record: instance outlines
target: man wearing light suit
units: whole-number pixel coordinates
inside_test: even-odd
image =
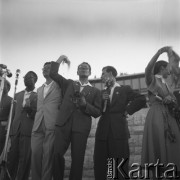
[[[32,180],[51,180],[52,176],[52,168],[53,152],[54,138],[55,122],[57,118],[59,111],[61,103],[62,96],[61,95],[61,90],[59,86],[50,78],[49,74],[51,63],[48,62],[44,64],[43,71],[43,76],[45,77],[46,81],[42,86],[38,88],[37,93],[38,97],[37,104],[37,111],[32,132],[31,146],[32,150],[31,166],[32,172]]]
[[[101,101],[100,90],[99,90],[91,86],[92,85],[88,82],[88,78],[91,73],[91,68],[89,64],[85,62],[81,63],[78,67],[77,73],[79,76],[79,81],[68,80],[59,74],[58,73],[59,66],[61,62],[68,62],[67,56],[61,56],[56,62],[52,62],[51,67],[50,75],[53,80],[57,82],[62,89],[63,95],[63,99],[61,107],[59,116],[56,122],[55,134],[54,155],[54,169],[53,176],[54,180],[63,180],[64,172],[64,167],[65,163],[64,159],[64,155],[68,148],[71,142],[71,157],[72,159],[69,180],[81,180],[82,176],[84,157],[86,148],[87,140],[91,127],[91,115],[95,118],[101,115]]]

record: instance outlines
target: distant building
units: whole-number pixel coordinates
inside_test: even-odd
[[[137,91],[146,96],[147,103],[148,101],[147,90],[147,86],[145,80],[145,73],[139,73],[137,74],[125,75],[121,75],[117,77],[116,78],[117,82],[121,85],[127,85],[132,86],[130,87],[136,91]],[[103,85],[100,78],[95,78],[97,79],[91,79],[90,82],[93,86],[101,90],[105,87]],[[175,92],[178,92],[178,97],[176,96],[177,100],[178,99],[180,105],[180,80],[178,83],[175,89],[171,82],[172,82],[171,79],[170,75],[169,78],[167,80],[168,85],[171,87],[173,87]],[[148,102],[147,105],[148,106],[149,106]]]
[[[117,82],[121,85],[130,85],[133,89],[138,91],[142,94],[147,94],[147,87],[145,81],[145,74],[143,73],[140,73],[136,74],[119,76],[116,78]],[[103,85],[100,78],[95,78],[97,79],[91,79],[90,82],[93,86],[101,90],[103,89]]]

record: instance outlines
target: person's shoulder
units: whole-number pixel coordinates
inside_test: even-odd
[[[132,89],[130,85],[119,85],[121,86],[116,86],[117,89],[126,89],[124,90],[128,89]]]
[[[8,95],[4,98],[6,98],[6,101],[11,102],[12,98],[12,97]]]
[[[15,96],[17,96],[25,92],[24,90],[21,91],[16,93]]]
[[[37,89],[36,91],[32,91],[31,95],[33,96],[37,96]]]
[[[117,87],[118,89],[127,93],[132,92],[134,91],[130,85],[122,85],[119,87]]]
[[[77,82],[71,79],[67,79],[68,84],[69,83],[72,83]]]
[[[90,87],[95,93],[99,93],[100,94],[102,90],[99,89],[93,86],[90,86]]]
[[[43,84],[39,87],[38,87],[36,91],[38,92],[39,91],[44,87],[44,84]]]
[[[23,94],[26,92],[23,90],[21,91],[16,93],[14,98],[17,99],[22,97],[22,93]]]

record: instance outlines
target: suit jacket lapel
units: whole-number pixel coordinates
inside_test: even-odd
[[[31,92],[29,99],[30,99],[30,101],[31,103],[34,97],[34,92]]]
[[[81,92],[86,98],[90,93],[91,89],[91,86],[85,86]]]
[[[119,88],[121,87],[115,87],[114,90],[112,97],[112,100],[110,104],[112,105],[116,100],[116,95],[119,94]]]
[[[20,104],[21,107],[23,107],[24,94],[25,94],[25,91],[23,91],[20,94],[19,98],[17,99],[19,101],[17,103]],[[19,100],[18,99],[19,99]]]
[[[46,97],[43,99],[46,99],[50,93],[51,93],[54,88],[54,82],[52,82],[52,84],[47,93]]]
[[[44,85],[43,85],[39,88],[38,93],[38,99],[44,100],[44,93],[43,95],[44,91],[43,93],[44,89]]]

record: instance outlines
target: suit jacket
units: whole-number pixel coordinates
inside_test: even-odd
[[[174,91],[173,93],[176,98],[178,106],[180,107],[180,91],[178,90]]]
[[[14,135],[20,132],[22,135],[31,136],[32,127],[34,122],[35,112],[36,114],[37,100],[37,93],[33,92],[31,94],[29,98],[30,100],[30,108],[27,110],[23,108],[23,103],[24,95],[25,91],[23,90],[15,95],[14,115],[13,117],[14,117],[12,122],[11,127],[10,135]]]
[[[72,121],[72,129],[73,131],[86,133],[88,134],[91,128],[91,117],[92,115],[95,119],[101,115],[101,101],[100,90],[90,86],[85,86],[83,90],[81,92],[85,97],[87,103],[85,108],[77,108],[75,104],[73,103],[73,99],[75,92],[80,92],[80,87],[78,83],[72,80],[68,80],[58,74],[59,64],[52,61],[51,66],[50,75],[53,80],[57,82],[62,89],[63,93],[63,99],[60,111],[59,112],[59,116],[56,122],[56,125],[61,126],[63,126],[67,121],[71,119]]]
[[[45,125],[48,130],[54,130],[55,126],[55,122],[58,116],[59,111],[62,99],[61,90],[57,83],[53,82],[45,98],[43,96],[44,89],[44,85],[38,88],[37,93],[38,98],[37,103],[37,111],[35,117],[34,125],[32,130],[33,132],[37,130],[40,125],[42,120],[44,119]]]
[[[9,116],[11,106],[11,102],[12,98],[10,96],[6,95],[5,96],[3,93],[2,98],[0,105],[0,121],[7,121]]]
[[[96,138],[103,140],[106,140],[108,135],[109,129],[112,128],[112,130],[114,138],[121,139],[125,139],[129,138],[129,134],[128,125],[126,118],[125,113],[126,112],[130,115],[139,110],[143,107],[145,106],[146,100],[144,96],[134,91],[129,87],[131,86],[121,86],[119,87],[115,87],[113,94],[111,103],[107,107],[106,112],[102,114],[102,115],[98,123],[96,134]]]

